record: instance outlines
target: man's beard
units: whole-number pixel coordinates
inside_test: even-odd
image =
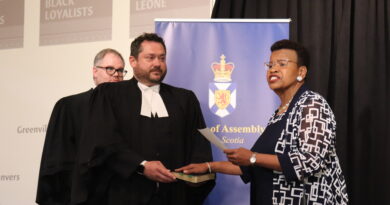
[[[164,73],[161,68],[154,68],[147,72],[148,73],[142,72],[134,72],[134,74],[138,81],[146,81],[153,84],[160,84],[162,82],[166,75],[166,72]],[[153,72],[159,72],[160,74],[160,78],[158,79],[152,78],[151,76]]]
[[[166,73],[162,73],[164,72],[159,68],[152,68],[154,69],[150,70],[148,77],[149,81],[155,83],[161,83],[165,77]],[[151,78],[150,76],[152,72],[156,72],[156,71],[160,73],[161,75],[159,79],[157,80]]]

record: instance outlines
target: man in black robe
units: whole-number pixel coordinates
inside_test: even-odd
[[[92,94],[86,132],[80,142],[79,163],[77,181],[73,190],[72,197],[73,204],[91,204],[117,205],[121,204],[144,205],[176,205],[201,204],[214,186],[214,181],[193,185],[176,179],[170,171],[190,163],[198,162],[199,163],[211,161],[212,157],[210,144],[197,130],[205,126],[199,103],[193,92],[161,83],[166,73],[166,49],[163,39],[155,34],[146,33],[136,38],[132,43],[131,48],[130,64],[133,68],[134,76],[131,80],[112,84],[105,84],[98,87]]]
[[[51,115],[45,140],[43,151],[39,176],[36,203],[43,205],[60,205],[70,204],[70,195],[72,182],[71,177],[75,161],[79,139],[83,128],[88,109],[88,104],[93,88],[85,92],[65,97],[59,100],[55,105]],[[112,49],[102,49],[95,57],[93,67],[93,78],[96,85],[106,82],[118,82],[123,80],[123,76],[126,72],[124,69],[124,60],[120,53]]]

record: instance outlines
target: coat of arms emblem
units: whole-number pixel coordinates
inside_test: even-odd
[[[212,112],[218,116],[222,118],[232,113],[236,106],[236,84],[231,82],[232,81],[231,76],[234,68],[234,64],[230,62],[226,64],[225,56],[222,54],[220,58],[220,63],[215,62],[211,64],[211,68],[214,74],[214,82],[209,84],[209,107]]]

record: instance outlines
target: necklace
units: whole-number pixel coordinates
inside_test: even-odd
[[[281,113],[285,111],[288,107],[291,101],[291,98],[286,104],[280,107],[279,106],[278,113]]]

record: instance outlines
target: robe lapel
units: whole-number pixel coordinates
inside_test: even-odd
[[[129,102],[129,104],[124,106],[128,106],[128,113],[125,113],[125,115],[129,115],[130,120],[127,122],[129,127],[131,127],[130,133],[131,132],[133,136],[137,136],[139,133],[139,121],[141,106],[141,92],[138,87],[137,85],[137,81],[134,77],[129,81],[128,88],[126,91],[126,94],[127,98],[125,102]]]
[[[176,112],[173,110],[177,109],[178,104],[174,102],[175,97],[172,94],[169,89],[165,84],[161,84],[160,88],[160,92],[159,92],[167,110],[168,114],[170,119],[174,119]]]

